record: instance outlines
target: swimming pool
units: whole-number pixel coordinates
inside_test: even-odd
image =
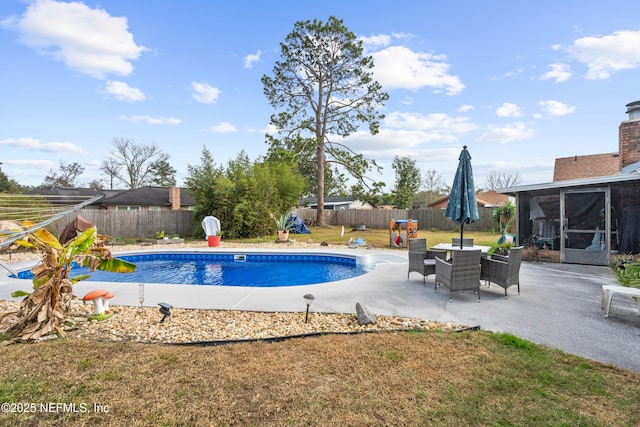
[[[314,254],[230,253],[149,253],[117,256],[137,265],[136,272],[123,274],[95,271],[87,281],[177,284],[212,286],[274,287],[307,285],[348,279],[362,275],[373,270],[375,264],[358,263],[356,257],[350,256]],[[74,267],[70,276],[88,273],[86,269]],[[18,278],[27,279],[31,277],[30,271],[19,272]]]

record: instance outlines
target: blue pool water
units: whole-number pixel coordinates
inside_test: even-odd
[[[182,284],[220,286],[275,287],[282,286],[293,286],[322,283],[352,278],[371,271],[372,266],[357,266],[354,258],[326,255],[242,254],[164,253],[117,256],[137,265],[136,272],[124,274],[94,271],[88,281],[149,283]],[[88,273],[86,269],[73,267],[70,277]],[[31,273],[28,271],[19,273],[19,278],[31,278]]]

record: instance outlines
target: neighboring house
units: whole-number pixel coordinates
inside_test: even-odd
[[[610,176],[620,173],[620,160],[618,152],[601,154],[565,157],[555,159],[553,182],[575,179],[590,178],[602,176]]]
[[[165,209],[172,210],[190,210],[195,206],[195,202],[186,189],[174,187],[162,187],[146,186],[131,190],[97,190],[86,188],[55,187],[35,189],[24,194],[43,196],[47,202],[57,206],[71,205],[77,205],[84,201],[97,196],[104,196],[85,208],[88,209],[129,210],[161,210]]]
[[[25,191],[23,194],[31,196],[41,196],[48,203],[56,207],[77,205],[87,200],[101,195],[106,196],[105,192],[111,190],[99,190],[88,188],[62,187],[46,187]],[[100,205],[95,204],[85,207],[88,209],[98,209]],[[110,194],[117,194],[117,192],[113,192]]]
[[[554,182],[499,189],[500,193],[515,195],[517,208],[516,233],[520,244],[537,239],[542,230],[553,230],[553,236],[545,236],[555,250],[560,250],[560,262],[581,264],[609,265],[611,254],[623,253],[640,254],[640,100],[626,105],[629,117],[619,125],[619,152],[559,158],[554,162]]]
[[[101,208],[109,210],[191,210],[195,206],[195,202],[186,189],[175,187],[164,187],[146,186],[135,189],[123,191],[111,196],[103,198],[98,202]]]
[[[480,192],[476,194],[477,207],[496,207],[504,203],[510,199],[509,195],[504,194],[500,194],[494,190],[484,192]],[[429,208],[436,209],[446,209],[448,204],[449,198],[449,194],[435,201],[428,205]]]
[[[354,196],[341,197],[339,196],[327,196],[324,200],[324,206],[325,210],[338,210],[361,209],[374,209],[374,206],[367,202],[363,202],[354,198]],[[317,209],[317,197],[307,197],[299,200],[298,207],[305,207],[315,209]]]

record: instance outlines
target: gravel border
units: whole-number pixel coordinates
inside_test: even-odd
[[[322,313],[310,312],[308,324],[304,322],[305,312],[293,313],[226,310],[202,310],[173,308],[170,316],[163,322],[159,322],[162,316],[157,309],[148,307],[113,306],[114,317],[103,321],[89,320],[93,309],[92,305],[74,300],[67,321],[67,334],[73,338],[103,341],[129,341],[145,343],[164,343],[169,344],[233,342],[252,340],[264,340],[332,333],[351,333],[406,330],[435,330],[452,331],[466,328],[459,325],[422,319],[376,315],[377,323],[370,325],[358,325],[355,313]],[[250,244],[222,242],[219,249],[232,248],[289,249],[345,248],[340,245],[323,245],[310,239],[299,241],[291,241],[284,244],[272,242]],[[208,247],[207,242],[197,241],[164,245],[129,245],[108,247],[116,254],[121,251],[142,251],[152,249],[203,248]],[[8,264],[39,259],[40,253],[29,251],[20,251],[9,254],[5,252],[0,253],[0,259]],[[0,314],[19,310],[19,302],[10,301],[0,301]],[[1,331],[16,317],[8,316],[0,325]]]
[[[455,331],[464,327],[451,323],[439,322],[415,318],[406,318],[390,316],[376,316],[377,323],[368,325],[359,325],[355,314],[339,313],[320,313],[310,312],[308,323],[304,323],[305,313],[261,312],[229,310],[171,309],[171,315],[161,322],[162,316],[156,308],[144,307],[119,306],[111,307],[115,315],[104,321],[89,320],[94,311],[92,305],[73,301],[66,323],[66,331],[69,336],[80,339],[103,341],[130,341],[142,343],[163,343],[167,344],[188,343],[214,343],[218,342],[258,340],[270,340],[277,338],[333,333],[352,333],[409,330],[430,330]],[[12,301],[0,301],[0,313],[18,311],[20,303]],[[2,329],[15,321],[15,316],[7,316],[0,325]]]

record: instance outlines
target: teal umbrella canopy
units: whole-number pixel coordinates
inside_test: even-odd
[[[459,157],[459,163],[451,190],[446,211],[445,216],[460,225],[461,239],[461,248],[462,246],[462,241],[464,224],[469,224],[474,222],[479,219],[471,161],[471,157],[465,145]]]

